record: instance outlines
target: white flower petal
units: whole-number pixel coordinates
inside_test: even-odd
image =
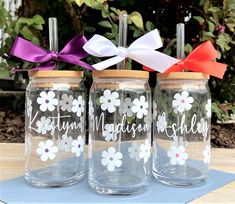
[[[40,97],[37,98],[37,103],[40,104],[44,103],[44,100]]]
[[[50,152],[57,153],[58,149],[56,146],[53,146],[53,148],[52,146],[50,150],[52,151]]]
[[[47,161],[48,159],[48,154],[42,154],[40,157],[41,160],[43,161]]]
[[[180,165],[184,165],[185,164],[185,160],[183,158],[179,158],[178,161],[179,166]]]
[[[116,151],[117,150],[113,147],[109,147],[108,150],[109,155],[114,155]]]
[[[53,141],[51,140],[47,140],[45,144],[46,147],[49,148],[53,146]]]
[[[76,155],[78,157],[80,157],[81,153],[81,151],[77,150]]]
[[[170,160],[170,162],[172,165],[176,165],[178,160],[174,157],[173,156]]]
[[[188,91],[183,91],[181,94],[181,95],[183,98],[187,98],[189,95]]]
[[[174,97],[176,100],[177,101],[181,100],[181,95],[178,93],[177,92],[174,96]]]
[[[121,100],[117,99],[112,101],[114,106],[120,106],[120,101]]]
[[[53,91],[49,91],[47,94],[48,99],[53,99],[55,97],[55,93]]]
[[[112,97],[115,101],[115,99],[119,98],[119,96],[118,92],[114,92],[112,93]],[[120,101],[120,100],[119,99],[119,101]]]
[[[122,161],[120,160],[116,160],[115,163],[116,168],[117,167],[121,167],[122,163]]]
[[[102,159],[101,162],[103,166],[107,166],[109,162],[109,161],[106,157]]]
[[[47,110],[47,105],[44,104],[44,102],[41,106],[40,104],[40,110],[44,112]]]
[[[113,162],[111,162],[107,165],[107,169],[110,171],[114,171],[115,170],[115,166]]]
[[[106,109],[107,111],[108,105],[107,103],[103,103],[102,105],[101,103],[101,109],[105,111]]]
[[[37,151],[37,154],[41,155],[45,152],[44,148],[37,148],[36,153]]]
[[[40,94],[41,99],[42,98],[46,98],[47,97],[47,93],[44,91],[43,90]]]
[[[99,98],[99,102],[102,103],[106,102],[106,100],[104,96],[102,96]]]
[[[139,111],[139,108],[136,106],[132,106],[132,110],[135,114],[136,113]]]
[[[122,159],[122,153],[121,152],[117,152],[115,155],[115,158],[118,160]]]
[[[111,91],[109,90],[105,90],[103,94],[106,98],[108,97],[109,98],[111,94]]]
[[[49,159],[52,160],[56,157],[56,154],[52,152],[53,153],[48,154]]]

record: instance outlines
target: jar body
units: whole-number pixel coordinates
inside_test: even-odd
[[[207,83],[207,79],[188,80],[165,80],[159,79],[154,92],[153,107],[153,112],[154,116],[153,121],[154,140],[153,145],[154,150],[153,157],[153,175],[162,182],[170,185],[183,186],[187,186],[200,184],[207,178],[208,168],[210,160],[210,134],[211,102],[209,90]]]
[[[25,114],[26,118],[25,131],[25,179],[33,185],[41,187],[53,187],[70,185],[80,180],[84,174],[84,159],[85,137],[85,91],[79,78],[61,77],[55,77],[51,78],[43,77],[38,78],[32,77],[26,92],[26,110]]]
[[[130,194],[140,192],[149,184],[151,176],[151,115],[151,93],[147,79],[131,79],[127,77],[119,78],[94,78],[93,84],[90,91],[89,106],[89,182],[90,186],[100,193],[111,194]]]

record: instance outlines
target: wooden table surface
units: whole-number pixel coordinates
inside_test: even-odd
[[[6,143],[0,143],[0,180],[4,180],[24,175],[24,144]],[[226,203],[235,204],[235,181],[225,186],[199,198],[189,203],[196,203],[209,204],[220,203],[218,204]],[[231,173],[235,173],[235,149],[231,149],[213,148],[212,151],[212,155],[211,168]]]

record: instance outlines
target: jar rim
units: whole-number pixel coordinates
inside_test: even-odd
[[[157,74],[157,78],[161,80],[197,80],[208,79],[211,77],[207,74],[205,74],[201,72],[172,72],[170,73],[159,73]]]
[[[82,78],[84,74],[83,71],[78,71],[62,70],[29,70],[28,73],[29,77],[40,78],[50,78],[61,77],[65,77]]]
[[[118,77],[123,78],[121,77],[128,78],[141,78],[148,79],[149,77],[149,72],[145,71],[133,70],[105,70],[101,71],[94,71],[92,72],[92,76],[95,78],[109,78],[107,77],[120,78]]]

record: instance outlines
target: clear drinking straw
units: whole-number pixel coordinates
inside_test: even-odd
[[[119,39],[118,46],[122,47],[126,47],[127,41],[127,34],[128,20],[128,16],[126,12],[122,12],[119,16]],[[117,64],[117,69],[120,70],[124,70],[125,68],[125,60],[123,60],[123,61]],[[117,147],[118,151],[121,151],[121,142],[122,134],[120,130],[117,146],[119,147]],[[117,118],[119,114],[118,115],[115,111],[114,120],[114,124],[116,127],[117,123]],[[124,101],[124,96],[122,90],[120,94],[121,102],[122,103],[123,99]],[[112,134],[116,134],[115,132]],[[121,107],[122,104],[120,104]]]
[[[177,58],[179,59],[183,59],[185,56],[184,45],[185,47],[185,25],[183,23],[179,23],[179,25],[178,23],[176,27],[177,33],[176,32],[177,44]]]
[[[126,12],[122,12],[119,16],[119,39],[118,46],[122,47],[126,47],[127,39],[127,32],[128,20],[128,16]],[[117,64],[117,69],[125,69],[125,60],[123,60],[123,61]]]
[[[184,49],[185,47],[185,25],[182,23],[178,23],[176,27],[177,51],[177,58],[180,59],[186,58],[185,57],[185,53]],[[177,140],[178,146],[182,145],[185,146],[185,134],[184,132],[182,136],[177,136]],[[183,165],[179,167],[181,168],[179,170],[181,175],[184,177],[186,176],[186,164]],[[178,127],[181,120],[181,114],[179,113],[177,113]]]
[[[57,18],[51,17],[49,19],[49,42],[50,50],[53,51],[58,52],[58,37],[57,22]]]
[[[58,52],[58,37],[57,22],[57,18],[51,17],[49,19],[49,47],[50,51],[53,51]],[[56,161],[52,166],[55,168],[51,168],[51,173],[54,178],[58,178],[60,174],[60,165],[58,161],[60,160],[60,155],[58,155],[56,159]],[[60,142],[60,138],[59,131],[55,131],[55,133],[53,136],[53,141],[56,141]],[[57,62],[55,70],[59,68],[59,64]],[[57,115],[52,114],[53,118],[55,118],[59,116],[56,114]],[[57,112],[59,113],[60,112],[59,108],[57,108]],[[59,99],[59,94],[57,97],[58,101]],[[54,123],[56,122],[54,121],[53,121]],[[53,120],[55,119],[51,119]]]

